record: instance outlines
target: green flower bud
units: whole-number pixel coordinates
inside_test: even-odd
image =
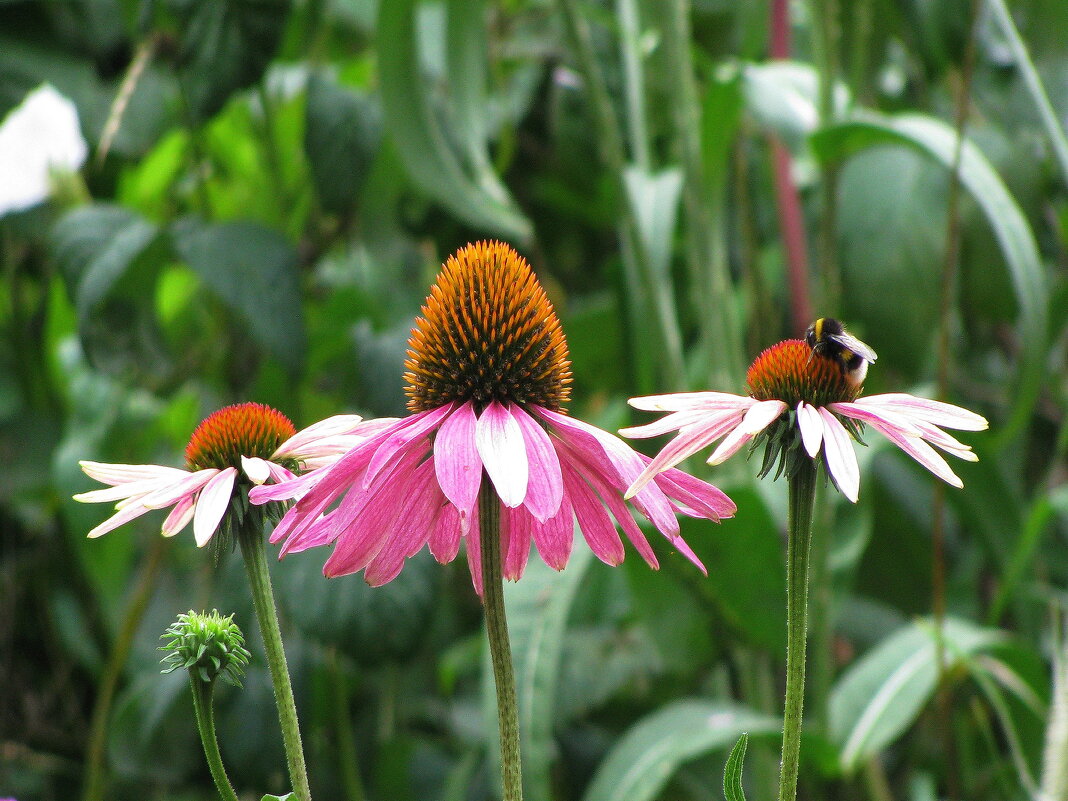
[[[166,675],[180,668],[187,668],[191,674],[206,684],[212,684],[218,677],[235,686],[241,687],[240,680],[250,659],[250,653],[244,646],[244,638],[232,615],[223,617],[215,609],[209,614],[191,611],[180,615],[160,638],[166,642],[158,649],[167,652],[161,661],[166,667],[161,672]]]

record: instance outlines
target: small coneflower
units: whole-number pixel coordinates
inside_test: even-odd
[[[971,462],[977,459],[971,449],[941,429],[986,430],[987,422],[982,416],[953,405],[901,393],[861,396],[861,386],[852,383],[836,361],[818,355],[802,340],[786,340],[762,352],[747,371],[748,397],[710,391],[633,398],[629,404],[641,410],[671,412],[655,423],[621,430],[622,435],[633,438],[651,437],[678,430],[679,435],[652,460],[628,492],[639,492],[655,475],[722,439],[707,461],[719,465],[753,440],[766,443],[761,475],[774,470],[792,473],[801,458],[821,459],[836,486],[852,503],[858,500],[860,471],[850,438],[860,440],[862,423],[879,432],[939,478],[958,488],[963,484],[935,448]]]
[[[532,541],[546,564],[562,570],[570,556],[574,519],[594,553],[607,564],[620,564],[625,554],[616,523],[650,566],[658,567],[656,556],[623,500],[623,492],[641,473],[647,461],[615,436],[565,414],[571,377],[567,346],[558,318],[527,262],[506,244],[484,241],[461,249],[445,263],[409,338],[405,377],[410,416],[392,423],[350,451],[333,466],[312,476],[252,490],[253,503],[301,497],[275,530],[271,541],[285,540],[282,553],[337,542],[323,572],[332,577],[364,570],[367,582],[378,586],[396,577],[406,560],[426,545],[442,564],[453,559],[465,539],[473,582],[481,595],[479,489],[490,485],[499,504],[504,577],[515,580],[522,576]],[[718,489],[674,469],[660,474],[633,497],[633,508],[652,522],[682,554],[705,570],[680,536],[675,512],[715,520],[732,515],[736,506]]]
[[[284,414],[259,403],[242,403],[220,409],[202,421],[194,431],[185,452],[186,469],[157,465],[106,464],[92,461],[79,462],[87,476],[111,486],[107,489],[95,490],[73,496],[79,502],[117,502],[116,513],[88,533],[89,538],[98,537],[153,510],[172,508],[162,525],[163,536],[175,536],[192,521],[197,546],[205,546],[219,528],[242,479],[250,485],[293,479],[295,470],[311,471],[329,464],[382,424],[377,421],[363,423],[357,415],[337,415],[298,432]]]

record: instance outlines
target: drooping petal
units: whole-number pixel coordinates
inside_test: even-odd
[[[478,452],[487,473],[503,503],[511,509],[522,504],[527,494],[529,469],[527,452],[522,432],[518,424],[507,408],[493,400],[483,411],[476,424],[475,441]]]
[[[631,439],[656,437],[697,423],[706,424],[717,418],[710,410],[698,409],[687,409],[687,410],[671,413],[652,423],[620,429],[618,433],[622,436]],[[731,409],[719,410],[721,413],[726,412],[737,411],[739,418],[744,411],[744,407],[736,410]]]
[[[914,421],[888,407],[868,407],[855,403],[837,402],[828,404],[827,408],[837,414],[873,425],[882,424],[895,428],[911,436],[917,436],[921,433]],[[923,423],[917,419],[916,423]]]
[[[87,535],[88,538],[96,538],[115,529],[124,524],[146,513],[151,510],[138,503],[133,503],[119,510],[112,516],[99,525],[92,529]]]
[[[443,565],[455,559],[459,550],[461,539],[460,514],[453,504],[447,503],[439,513],[429,539],[429,549],[436,560]]]
[[[746,444],[778,418],[787,407],[781,400],[757,401],[751,406],[735,429],[728,434],[708,459],[708,464],[714,465],[722,463],[732,456]]]
[[[440,490],[431,486],[435,483],[434,466],[429,459],[416,468],[407,490],[408,501],[402,513],[397,516],[390,531],[385,534],[386,543],[367,566],[364,577],[369,586],[380,586],[390,581],[399,574],[406,558],[420,550],[430,537],[433,522],[439,506]]]
[[[746,407],[751,404],[751,398],[726,393],[714,392],[690,392],[648,396],[628,399],[629,405],[640,410],[676,412],[691,409],[703,409],[707,410],[733,408],[742,403]]]
[[[973,412],[954,405],[938,401],[914,396],[904,393],[888,393],[879,395],[863,396],[856,401],[857,405],[877,408],[881,407],[894,410],[911,418],[920,419],[937,426],[961,430],[986,430],[989,424],[985,418]]]
[[[190,495],[179,500],[169,514],[162,525],[161,532],[164,537],[172,537],[184,529],[193,518],[195,510],[195,498]]]
[[[317,422],[299,431],[280,445],[272,455],[272,460],[301,459],[312,455],[308,452],[320,447],[339,437],[352,434],[363,420],[360,415],[343,414],[333,416]],[[375,422],[383,422],[382,418]]]
[[[169,507],[186,497],[192,497],[216,475],[221,471],[213,468],[208,468],[188,475],[183,479],[171,485],[162,487],[151,493],[145,495],[138,500],[148,509],[159,509]]]
[[[651,546],[633,518],[631,513],[619,492],[604,483],[597,474],[586,474],[585,478],[596,491],[632,544],[650,567],[654,569],[659,569],[659,563]]]
[[[513,581],[518,581],[522,576],[528,561],[532,534],[532,524],[538,523],[524,505],[513,509],[503,508],[501,517],[503,564],[502,569],[504,578]]]
[[[434,461],[437,480],[442,492],[462,513],[468,513],[475,505],[481,483],[482,465],[475,443],[476,418],[472,403],[468,401],[455,410],[441,425],[436,435],[434,445]]]
[[[563,493],[563,483],[558,456],[545,429],[520,407],[513,404],[509,410],[518,425],[523,437],[529,466],[528,485],[524,504],[536,520],[543,522],[555,515],[559,508]]]
[[[624,551],[622,543],[609,516],[596,493],[592,490],[567,462],[563,461],[561,465],[565,486],[572,503],[581,532],[596,556],[607,564],[615,566],[621,564],[624,558]]]
[[[363,478],[363,483],[365,487],[370,485],[383,467],[390,463],[399,452],[408,448],[412,443],[416,443],[438,427],[442,420],[452,411],[454,404],[449,404],[404,418],[396,426],[383,430],[389,434],[376,449]],[[371,440],[378,441],[378,437]]]
[[[716,521],[733,516],[737,510],[736,504],[723,492],[713,485],[676,469],[662,472],[655,481],[669,498],[679,503],[690,516],[704,518]]]
[[[927,423],[920,422],[915,424],[922,438],[942,450],[964,460],[973,462],[978,461],[978,457],[971,448],[937,427]]]
[[[935,475],[954,487],[963,488],[963,482],[953,471],[948,464],[938,453],[919,437],[908,436],[890,426],[878,425],[872,425],[896,445]]]
[[[560,507],[555,515],[543,523],[532,521],[531,530],[532,539],[543,561],[550,567],[556,570],[563,570],[567,563],[573,546],[574,518],[572,505],[565,487]]]
[[[851,502],[856,503],[859,495],[859,467],[849,434],[839,420],[827,409],[819,406],[818,411],[824,423],[824,450],[828,471],[837,487]]]
[[[242,467],[245,473],[252,482],[257,485],[264,484],[271,476],[271,470],[268,462],[260,457],[247,457],[242,454],[241,459]]]
[[[644,469],[627,490],[626,497],[630,498],[648,484],[657,473],[673,467],[703,449],[730,432],[744,416],[743,409],[733,409],[711,416],[681,431],[679,435],[660,451]]]
[[[74,495],[73,500],[84,503],[107,503],[129,499],[139,499],[153,492],[161,487],[168,489],[181,479],[164,480],[152,479],[121,484]]]
[[[203,547],[213,536],[229,506],[237,473],[236,467],[227,467],[211,478],[201,491],[197,499],[193,522],[195,539],[198,547]]]
[[[480,523],[478,514],[470,515],[469,527],[465,535],[467,559],[472,581],[477,595],[481,598],[483,594],[483,579],[481,561],[480,534]]]
[[[101,463],[87,460],[83,460],[78,463],[86,475],[93,479],[112,486],[137,481],[168,480],[179,480],[190,471],[170,467],[154,465],[134,465]]]
[[[798,426],[800,430],[803,445],[810,458],[815,458],[819,453],[823,440],[823,423],[818,411],[811,405],[801,401],[798,405],[796,412]]]

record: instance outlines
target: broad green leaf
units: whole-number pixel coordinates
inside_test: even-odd
[[[748,740],[748,733],[743,733],[729,754],[725,765],[723,786],[725,801],[746,801],[742,781],[743,766]]]
[[[790,149],[796,149],[803,145],[805,139],[819,124],[817,101],[819,77],[814,67],[806,63],[779,60],[764,63],[746,64],[742,70],[742,83],[748,112],[764,127],[779,135]],[[835,91],[835,103],[840,115],[850,102],[849,91],[840,84]]]
[[[669,269],[674,234],[677,224],[683,177],[680,169],[672,167],[656,173],[650,173],[637,166],[630,166],[625,169],[623,176],[628,198],[638,229],[641,247],[653,280],[660,282],[670,281]]]
[[[558,719],[557,688],[560,680],[562,656],[568,628],[568,621],[576,595],[586,576],[593,554],[576,533],[576,543],[566,568],[558,573],[547,566],[533,552],[522,579],[506,588],[505,598],[517,691],[522,743],[524,797],[532,801],[553,801],[551,768],[555,755],[554,727]],[[487,727],[497,738],[496,707],[490,703],[487,707]],[[489,698],[493,698],[493,683],[487,658],[485,684]],[[499,753],[495,747],[490,753]]]
[[[276,232],[254,223],[238,222],[215,225],[203,223],[193,218],[185,218],[174,225],[173,235],[176,252],[219,298],[244,319],[253,337],[260,345],[273,354],[293,373],[301,368],[305,347],[305,336],[301,304],[297,253],[290,243]]]
[[[582,801],[648,801],[655,799],[681,764],[708,753],[725,749],[746,733],[754,737],[775,739],[781,736],[781,719],[760,713],[730,702],[697,700],[681,700],[641,719],[620,738],[601,764],[584,796]]]
[[[324,207],[330,211],[341,212],[350,209],[360,196],[381,138],[381,109],[369,96],[339,85],[323,74],[317,73],[310,77],[307,87],[306,122],[304,144],[316,190]]]
[[[220,110],[231,94],[259,81],[280,43],[290,8],[289,0],[217,0],[208,4],[192,0],[167,0],[160,11],[170,17],[180,36],[178,60],[179,74],[187,107],[196,122],[203,122]]]
[[[851,773],[902,734],[913,722],[933,695],[937,681],[935,629],[929,621],[920,620],[895,633],[866,654],[845,672],[832,690],[829,706],[830,738],[840,746],[839,762],[843,770]],[[944,625],[945,653],[949,670],[959,664],[962,657],[991,649],[1004,641],[1004,635],[998,630],[981,628],[963,620],[947,618]]]
[[[424,192],[468,224],[511,238],[518,244],[526,243],[532,235],[531,224],[511,200],[494,197],[464,170],[446,135],[432,111],[425,87],[427,83],[422,74],[419,48],[416,41],[416,0],[394,0],[380,5],[377,31],[379,40],[390,44],[378,50],[382,101],[387,129],[398,150],[411,180]]]
[[[1017,204],[996,172],[982,153],[972,142],[966,140],[961,151],[960,180],[982,210],[998,241],[1011,276],[1020,310],[1020,341],[1027,344],[1021,351],[1016,400],[1011,417],[997,439],[1002,446],[1027,423],[1045,378],[1045,356],[1048,337],[1047,310],[1048,285],[1033,232]],[[925,115],[911,113],[892,116],[865,115],[818,131],[811,138],[812,148],[821,160],[829,162],[844,160],[859,151],[876,145],[897,144],[917,149],[931,156],[948,168],[953,166],[957,140],[955,131],[942,121]]]

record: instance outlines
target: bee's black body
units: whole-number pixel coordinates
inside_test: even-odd
[[[819,318],[806,330],[805,341],[812,348],[813,354],[832,360],[839,365],[847,379],[856,386],[862,383],[866,375],[868,363],[876,362],[877,355],[871,348],[848,333],[840,322],[833,318]]]

